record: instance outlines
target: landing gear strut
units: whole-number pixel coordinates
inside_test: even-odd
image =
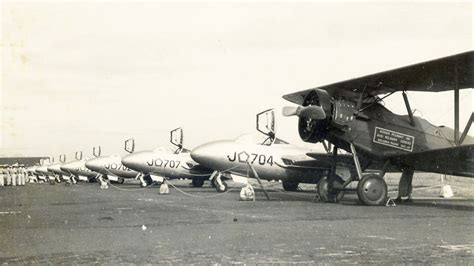
[[[211,176],[210,178],[211,182],[211,186],[215,188],[217,192],[222,193],[226,191],[227,191],[228,187],[227,183],[221,179],[222,175],[220,172],[216,171],[214,171]]]
[[[341,177],[337,176],[336,174],[337,160],[337,156],[338,148],[334,146],[333,151],[333,158],[331,166],[331,169],[327,178],[325,177],[320,180],[317,187],[318,194],[319,194],[321,201],[331,203],[336,203],[340,201],[344,196],[344,182]]]
[[[383,178],[385,171],[385,169],[388,164],[388,161],[381,174],[363,174],[355,146],[352,143],[350,146],[357,172],[357,179],[359,182],[357,188],[358,199],[364,204],[370,206],[375,206],[384,205],[387,200],[387,195],[388,191],[386,183]],[[342,178],[336,175],[337,153],[337,147],[334,147],[333,152],[333,160],[330,173],[327,178],[322,178],[318,184],[318,191],[320,198],[323,202],[338,202],[344,197],[344,191],[350,190],[345,187],[355,180],[352,178],[344,182]]]
[[[318,193],[321,200],[321,201],[326,202],[338,203],[344,196],[343,186],[344,182],[341,177],[340,177],[336,175],[336,179],[333,179],[332,187],[332,191],[329,191],[329,182],[327,177],[322,178],[318,183],[317,188]]]
[[[387,201],[387,197],[388,191],[386,183],[383,176],[388,165],[388,160],[384,167],[382,174],[370,174],[362,175],[362,170],[357,153],[355,146],[351,143],[350,145],[351,151],[353,155],[354,161],[357,171],[359,182],[357,188],[357,192],[359,200],[364,204],[370,206],[375,206],[384,205]]]

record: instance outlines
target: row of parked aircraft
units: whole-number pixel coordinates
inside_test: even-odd
[[[233,140],[216,141],[199,146],[191,151],[183,147],[183,130],[179,128],[171,131],[171,141],[176,147],[173,151],[162,148],[151,151],[134,152],[134,139],[125,141],[125,149],[129,154],[123,157],[119,155],[100,156],[100,147],[93,149],[94,159],[87,160],[82,158],[82,153],[76,153],[76,161],[66,162],[63,155],[60,163],[45,165],[30,170],[40,175],[69,178],[89,181],[104,179],[121,183],[128,178],[138,178],[144,187],[163,178],[167,180],[179,178],[191,178],[194,186],[199,187],[209,180],[219,193],[227,190],[226,180],[236,175],[267,180],[280,180],[285,190],[292,191],[298,188],[299,183],[318,183],[317,190],[323,202],[339,202],[347,191],[355,191],[363,205],[384,205],[387,200],[387,185],[383,178],[386,172],[401,172],[399,196],[411,197],[411,183],[415,171],[429,172],[469,177],[474,177],[474,139],[468,135],[474,117],[472,113],[462,133],[459,127],[459,89],[473,88],[473,73],[474,51],[459,54],[379,73],[314,88],[286,95],[283,98],[298,105],[283,108],[284,116],[298,116],[298,131],[302,140],[311,143],[322,143],[326,151],[322,153],[292,145],[276,137],[275,130],[274,111],[269,109],[257,115],[257,130],[266,138],[259,143],[246,136]],[[415,116],[408,99],[407,91],[437,92],[454,90],[454,107],[455,129],[434,125],[425,119]],[[383,106],[383,100],[398,92],[402,94],[408,115],[396,115]],[[357,181],[357,189],[348,185]],[[347,153],[337,154],[342,149]]]
[[[170,133],[170,141],[175,147],[174,149],[158,148],[158,149],[135,152],[135,143],[133,139],[125,140],[125,150],[129,154],[124,156],[117,154],[102,157],[100,147],[93,147],[93,159],[83,159],[81,152],[76,153],[76,160],[65,163],[65,155],[60,156],[60,162],[30,168],[29,171],[40,176],[41,179],[74,181],[79,180],[92,182],[98,180],[105,179],[112,182],[122,183],[127,179],[139,179],[143,188],[156,182],[161,183],[165,177],[167,180],[187,178],[192,180],[192,185],[196,187],[202,187],[205,181],[210,181],[219,193],[229,189],[225,180],[232,179],[231,174],[248,177],[250,167],[258,173],[256,177],[266,180],[281,180],[285,190],[292,191],[297,189],[299,183],[317,183],[320,177],[327,175],[327,165],[311,166],[294,166],[292,161],[297,159],[314,160],[304,154],[312,150],[292,145],[275,137],[275,111],[271,109],[257,114],[257,130],[263,134],[262,142],[252,134],[243,135],[234,140],[225,140],[213,142],[199,146],[192,151],[183,147],[183,128],[174,129]],[[340,172],[345,168],[341,165]]]

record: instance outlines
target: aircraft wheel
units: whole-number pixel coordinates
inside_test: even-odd
[[[335,191],[331,193],[329,193],[328,188],[328,183],[329,185],[328,178],[326,177],[322,177],[324,178],[321,178],[317,186],[317,190],[320,197],[321,201],[331,203],[336,203],[340,201],[344,196],[344,191]],[[337,175],[333,184],[333,188],[342,188],[344,181],[338,176]]]
[[[124,182],[124,178],[118,178],[118,184],[123,184]]]
[[[382,205],[386,203],[388,190],[387,185],[383,178],[376,174],[369,174],[364,176],[359,182],[357,188],[357,192],[359,200],[366,205],[371,206],[377,206]]]
[[[293,182],[283,181],[282,184],[284,190],[287,191],[296,191],[298,187],[299,183],[297,182]]]
[[[221,180],[221,184],[220,184],[217,182],[216,181],[212,182],[215,186],[217,192],[222,193],[226,191],[227,191],[228,187],[227,183],[225,181]]]
[[[142,187],[146,187],[149,186],[153,184],[153,181],[150,175],[145,175],[143,178],[143,179],[145,182],[146,183],[142,183]]]
[[[202,187],[204,183],[204,180],[199,178],[193,178],[192,181],[192,185],[195,187]]]

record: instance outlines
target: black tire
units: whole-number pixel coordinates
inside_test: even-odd
[[[322,177],[318,183],[317,188],[318,193],[322,202],[332,203],[336,203],[342,200],[344,196],[345,192],[343,191],[336,191],[330,194],[328,190],[328,178],[326,177]],[[337,175],[333,184],[333,188],[342,188],[344,181],[338,176]]]
[[[299,184],[300,183],[296,182],[283,181],[282,184],[284,190],[287,191],[296,191],[299,185]]]
[[[222,193],[228,190],[228,186],[226,182],[222,180],[221,179],[222,185],[222,186],[214,182],[210,182],[215,186],[217,192]]]
[[[387,194],[388,192],[387,185],[383,178],[376,174],[366,174],[359,182],[357,188],[357,192],[359,200],[364,204],[368,206],[377,206],[384,205],[387,200]]]
[[[202,187],[204,183],[204,179],[198,178],[196,178],[196,177],[192,179],[192,185],[195,187]]]
[[[123,184],[125,182],[124,178],[118,178],[118,182],[117,180],[118,184]]]

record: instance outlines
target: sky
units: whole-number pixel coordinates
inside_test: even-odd
[[[265,109],[274,108],[277,115],[277,136],[298,145],[305,145],[297,134],[297,119],[281,117],[281,107],[291,104],[280,97],[284,94],[454,54],[473,49],[473,3],[385,2],[277,2],[132,2],[78,1],[19,2],[3,1],[1,7],[1,28],[0,156],[58,156],[63,153],[70,159],[77,150],[89,157],[93,146],[101,145],[103,153],[123,153],[123,140],[134,137],[137,150],[169,145],[169,130],[183,126],[185,147],[191,148],[213,140],[234,138],[244,133],[255,132],[255,114]],[[410,103],[417,113],[437,125],[453,126],[453,92],[431,93],[409,92]],[[472,89],[461,91],[461,128],[472,113],[473,102]],[[401,95],[397,94],[385,99],[386,106],[397,113],[406,113]],[[320,145],[310,144],[318,149]]]

